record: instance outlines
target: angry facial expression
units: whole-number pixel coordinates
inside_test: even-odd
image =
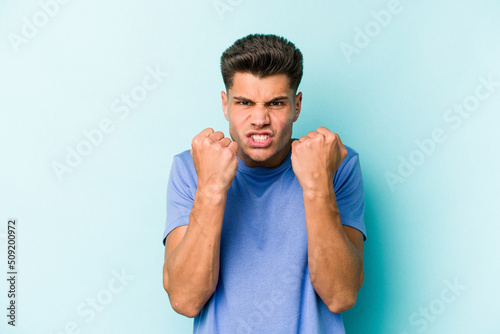
[[[229,122],[229,129],[232,140],[238,143],[239,147],[238,156],[250,167],[277,167],[289,153],[291,146],[292,125],[298,118],[301,107],[302,93],[295,95],[295,91],[290,87],[288,75],[279,74],[261,78],[249,73],[242,73],[238,72],[234,74],[232,86],[227,93],[221,92],[222,104],[225,117]]]

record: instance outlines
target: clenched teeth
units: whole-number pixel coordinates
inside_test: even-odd
[[[268,139],[269,137],[269,135],[251,135],[252,140],[254,140],[256,142],[262,142]]]

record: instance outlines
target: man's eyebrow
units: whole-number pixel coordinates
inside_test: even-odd
[[[241,96],[236,96],[232,98],[235,100],[238,100],[243,101],[254,102],[249,99]]]
[[[270,103],[274,102],[288,99],[288,96],[279,96],[274,98],[269,101],[265,102],[266,103]],[[235,100],[236,100],[248,102],[253,102],[253,101],[245,97],[240,96],[236,96],[232,98]]]
[[[286,96],[280,96],[276,97],[266,103],[270,103],[279,101],[283,100],[287,100],[289,98]]]

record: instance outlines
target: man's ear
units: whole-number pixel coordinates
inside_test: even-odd
[[[295,105],[294,103],[295,109],[294,111],[295,113],[293,121],[294,122],[297,120],[300,114],[301,108],[302,97],[302,93],[300,92],[296,95],[295,100]]]
[[[224,113],[225,119],[229,121],[228,111],[227,106],[228,108],[227,101],[228,103],[228,98],[227,94],[223,91],[221,91],[222,107]]]

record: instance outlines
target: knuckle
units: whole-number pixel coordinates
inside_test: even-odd
[[[202,140],[201,145],[205,148],[207,148],[211,146],[213,142],[210,138],[207,137]]]
[[[213,142],[211,146],[215,149],[215,150],[220,151],[223,147],[222,143],[219,141],[215,141],[217,142]]]
[[[325,133],[332,133],[332,131],[331,131],[327,128],[323,126],[319,126],[321,127],[318,127],[318,131],[319,130]]]

